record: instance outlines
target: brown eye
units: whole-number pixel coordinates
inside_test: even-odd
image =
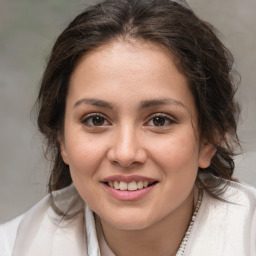
[[[100,126],[109,125],[109,122],[103,117],[99,115],[90,115],[90,116],[86,118],[82,121],[85,125],[93,127],[94,126]]]
[[[158,116],[160,117],[156,117],[152,119],[154,125],[157,126],[164,126],[166,122],[166,118],[164,117]]]
[[[104,124],[104,118],[100,116],[94,116],[93,118],[92,116],[92,121],[93,125],[98,126],[100,126]]]
[[[156,114],[144,125],[148,126],[157,127],[165,127],[171,125],[176,122],[168,115],[164,114]]]

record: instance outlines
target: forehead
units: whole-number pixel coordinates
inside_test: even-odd
[[[99,71],[101,71],[101,75],[104,75],[104,71],[111,72],[115,72],[120,71],[120,69],[125,68],[127,73],[131,72],[134,73],[152,71],[165,71],[162,69],[166,68],[169,69],[171,65],[175,69],[173,58],[174,58],[170,51],[165,47],[159,44],[148,41],[142,40],[127,40],[117,39],[119,40],[114,40],[95,49],[85,54],[78,62],[72,74],[77,73],[77,69],[81,69],[83,67],[90,68],[94,65],[98,65]],[[118,73],[121,74],[122,72]]]
[[[174,63],[172,54],[168,50],[161,46],[156,44],[143,41],[133,41],[125,42],[120,40],[111,42],[98,48],[82,57],[76,66],[71,76],[68,97],[76,99],[80,97],[99,98],[105,101],[116,101],[116,103],[124,102],[131,103],[129,100],[133,99],[133,103],[148,100],[154,97],[164,98],[169,97],[182,102],[189,108],[193,105],[193,97],[189,88],[187,79],[179,72]]]

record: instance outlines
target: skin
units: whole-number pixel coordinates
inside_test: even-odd
[[[125,42],[121,40],[116,40],[89,53],[80,60],[71,76],[70,85],[66,101],[66,108],[64,124],[64,131],[60,139],[62,156],[65,163],[69,165],[72,178],[75,185],[82,198],[100,218],[106,240],[108,244],[115,254],[119,256],[134,255],[170,255],[176,251],[185,233],[193,211],[193,193],[198,167],[205,168],[209,166],[211,159],[215,152],[215,148],[205,140],[199,141],[200,136],[197,120],[197,111],[194,100],[186,79],[177,69],[173,63],[171,54],[165,49],[155,44],[141,41]],[[157,180],[157,184],[143,197],[137,200],[125,201],[114,198],[109,192],[101,181],[110,175],[140,175]],[[95,115],[100,115],[100,125],[94,125],[96,119]]]

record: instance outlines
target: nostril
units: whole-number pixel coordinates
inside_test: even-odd
[[[111,163],[112,165],[120,167],[125,169],[129,169],[133,168],[142,164],[142,163],[136,161],[127,163],[120,161],[111,161]]]
[[[139,140],[140,139],[137,139],[133,136],[131,131],[127,131],[126,133],[122,131],[122,134],[116,138],[114,138],[107,154],[108,159],[113,165],[117,165],[122,167],[125,168],[130,168],[130,167],[135,165],[144,163],[146,161],[147,155],[145,150]],[[126,131],[129,128],[125,127]]]
[[[140,162],[133,158],[128,158],[116,157],[116,159],[110,159],[111,164],[117,166],[124,168],[133,168],[133,167],[138,165],[139,163],[140,165]]]

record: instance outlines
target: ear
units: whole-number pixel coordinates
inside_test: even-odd
[[[210,165],[212,157],[214,156],[217,150],[215,146],[207,141],[203,141],[201,144],[201,146],[199,156],[199,167],[205,169],[203,168],[208,168]]]
[[[62,135],[59,133],[58,132],[57,138],[59,143],[60,151],[61,155],[63,160],[66,165],[70,165],[69,164],[68,158],[66,150],[65,143],[63,135]]]

